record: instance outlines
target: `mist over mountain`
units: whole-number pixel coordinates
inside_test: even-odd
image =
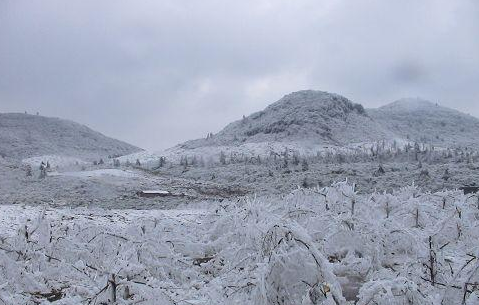
[[[110,138],[83,125],[70,121],[57,118],[51,118],[42,116],[16,113],[0,113],[0,155],[11,158],[21,159],[44,155],[57,155],[81,157],[87,159],[110,155],[124,155],[140,151],[142,149],[115,139]]]

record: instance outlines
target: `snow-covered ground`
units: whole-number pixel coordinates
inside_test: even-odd
[[[366,152],[370,151],[372,147],[377,146],[379,142],[362,142],[352,143],[344,146],[319,144],[299,142],[254,142],[237,145],[205,146],[194,148],[185,148],[180,145],[166,150],[154,152],[152,151],[143,151],[127,155],[117,158],[123,166],[128,162],[134,165],[138,160],[144,168],[154,168],[158,167],[160,158],[163,157],[169,162],[179,163],[182,157],[194,158],[192,157],[202,158],[206,162],[217,161],[221,154],[228,156],[246,156],[251,158],[255,158],[259,156],[263,158],[273,155],[281,156],[286,152],[291,154],[295,153],[302,156],[306,156],[310,157],[319,154],[336,154],[340,153],[347,154],[352,154],[361,151]],[[396,145],[401,147],[415,144],[399,138],[383,142],[386,148]]]
[[[52,176],[66,176],[82,178],[89,178],[107,176],[114,177],[131,178],[138,177],[138,174],[132,171],[121,169],[99,169],[95,170],[84,171],[64,172],[52,172],[47,175]]]
[[[91,221],[98,225],[103,225],[107,226],[113,223],[115,227],[123,228],[143,217],[170,218],[187,221],[192,221],[206,212],[204,209],[160,210],[130,210],[126,209],[116,210],[109,210],[90,208],[76,208],[72,209],[68,208],[63,209],[53,208],[46,205],[42,206],[6,205],[0,205],[0,231],[6,236],[15,236],[19,227],[12,226],[11,224],[34,223],[38,216],[42,215],[50,221],[57,221],[63,218],[71,218],[80,223],[86,223]]]
[[[56,209],[45,207],[0,206],[0,300],[6,304],[152,304],[160,305],[181,304],[275,304],[302,305],[325,304],[418,304],[479,304],[479,198],[475,195],[466,196],[456,191],[425,193],[414,187],[399,189],[392,194],[378,193],[358,195],[352,185],[344,182],[322,189],[299,189],[285,196],[260,197],[220,202],[206,202],[171,211],[104,210],[100,209]]]
[[[74,157],[65,156],[57,155],[42,155],[44,156],[39,156],[23,159],[22,163],[30,165],[33,168],[38,168],[43,161],[45,164],[48,162],[52,168],[61,167],[66,167],[74,165],[84,165],[88,164],[87,162],[78,158]]]

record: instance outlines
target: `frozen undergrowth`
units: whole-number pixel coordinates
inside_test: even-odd
[[[284,197],[256,198],[218,203],[208,202],[201,211],[116,211],[75,209],[71,210],[37,209],[36,216],[19,227],[18,234],[4,233],[0,241],[0,304],[114,304],[273,304],[277,305],[350,304],[479,304],[479,248],[479,202],[476,196],[468,197],[459,192],[423,193],[413,187],[401,189],[392,194],[357,195],[352,185],[343,182],[324,189],[300,189]]]

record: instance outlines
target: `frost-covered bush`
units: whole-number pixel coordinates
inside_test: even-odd
[[[391,193],[358,194],[352,184],[343,181],[328,188],[299,189],[283,197],[244,198],[228,202],[206,202],[193,209],[166,211],[144,211],[73,209],[27,208],[21,224],[17,223],[16,234],[3,232],[0,239],[0,303],[11,304],[197,304],[315,305],[320,304],[477,304],[479,291],[479,210],[476,197],[453,191],[425,194],[415,187],[399,189]],[[33,209],[38,217],[29,217]]]

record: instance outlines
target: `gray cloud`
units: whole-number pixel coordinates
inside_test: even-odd
[[[150,149],[159,149],[218,130],[230,121],[260,109],[291,91],[310,88],[340,93],[368,107],[375,107],[405,96],[421,96],[475,115],[479,117],[479,17],[479,3],[474,0],[379,1],[315,0],[248,0],[235,2],[215,0],[196,1],[178,0],[103,1],[83,0],[64,1],[58,0],[5,0],[0,2],[0,111],[27,111],[68,118],[84,123],[104,133]]]

